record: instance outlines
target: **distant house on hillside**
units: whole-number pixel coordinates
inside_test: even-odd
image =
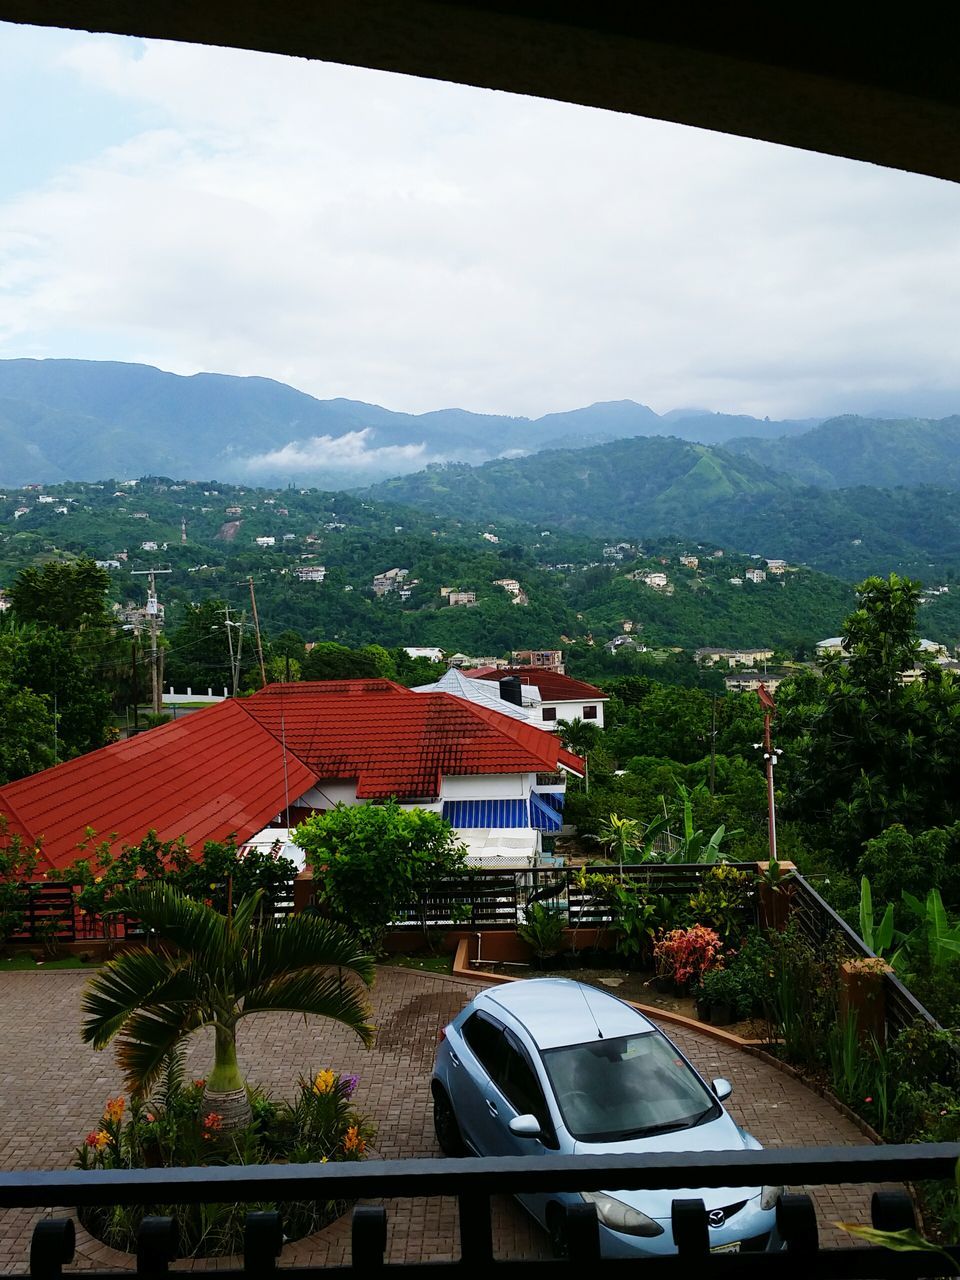
[[[765,673],[754,670],[745,670],[729,674],[724,677],[724,683],[728,692],[755,692],[762,683],[768,692],[773,693],[786,677],[784,674]]]
[[[276,540],[275,536],[257,536],[255,540],[256,545],[262,548],[272,547],[276,545]]]
[[[409,575],[409,569],[395,567],[373,577],[372,584],[373,593],[379,598],[394,591],[398,590],[400,586]]]
[[[745,575],[746,580],[755,583],[760,583],[766,581],[766,573],[763,569],[755,568],[749,568],[745,571]]]
[[[734,649],[702,647],[694,650],[694,659],[699,665],[712,666],[721,661],[725,661],[732,666],[754,666],[759,662],[766,662],[773,658],[775,651],[771,648],[732,648]]]
[[[699,566],[699,557],[692,555],[683,555],[679,557],[679,562],[682,566],[696,570]]]
[[[313,582],[322,583],[326,575],[326,567],[323,565],[301,565],[296,567],[294,571],[299,581],[304,582]]]
[[[523,650],[512,652],[511,657],[513,663],[518,666],[531,667],[540,670],[554,671],[562,674],[564,670],[562,650]]]
[[[472,591],[450,591],[447,595],[447,599],[448,605],[454,607],[458,606],[471,607],[477,605],[477,599],[476,592]]]

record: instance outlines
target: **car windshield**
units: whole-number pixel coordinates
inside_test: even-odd
[[[624,1140],[689,1128],[720,1116],[720,1106],[670,1042],[658,1032],[652,1031],[635,1035],[595,1041],[544,1051],[542,1056],[566,1127],[573,1138],[590,1142]]]

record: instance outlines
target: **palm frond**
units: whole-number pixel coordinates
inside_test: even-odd
[[[188,897],[164,882],[158,881],[124,890],[111,900],[111,905],[139,919],[143,925],[182,950],[203,958],[207,965],[222,965],[229,954],[229,925],[225,917],[211,907]]]
[[[199,1008],[186,1009],[182,1006],[153,1005],[149,1010],[141,1010],[128,1019],[117,1043],[117,1061],[124,1073],[128,1087],[133,1094],[145,1094],[159,1078],[173,1049],[185,1035],[203,1025],[206,1020]]]
[[[364,990],[333,970],[303,969],[298,972],[283,974],[248,992],[243,1001],[240,1017],[257,1012],[294,1012],[332,1019],[340,1022],[354,1030],[367,1047],[372,1043],[374,1029],[369,1020],[371,1009]]]
[[[264,891],[260,889],[252,893],[244,896],[234,910],[231,925],[232,932],[237,942],[243,945],[251,928],[257,910],[264,896]]]
[[[188,1001],[197,999],[196,984],[186,967],[189,957],[180,957],[166,950],[153,952],[141,947],[123,953],[107,963],[90,981],[83,994],[81,1006],[87,1017],[82,1029],[83,1039],[98,1048],[104,1047],[122,1027],[134,1010],[157,1002]]]
[[[298,915],[267,923],[251,938],[248,952],[243,958],[241,971],[236,974],[236,990],[249,992],[283,975],[300,970],[335,967],[350,971],[368,986],[372,983],[375,970],[373,959],[350,931],[341,925],[315,916]]]

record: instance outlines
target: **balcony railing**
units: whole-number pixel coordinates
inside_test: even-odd
[[[351,1261],[334,1267],[282,1268],[283,1273],[306,1280],[394,1273],[407,1277],[445,1277],[488,1269],[509,1277],[570,1276],[570,1265],[595,1265],[600,1253],[595,1206],[584,1203],[566,1212],[569,1261],[496,1259],[490,1197],[503,1193],[775,1185],[894,1184],[894,1190],[873,1194],[872,1225],[891,1231],[916,1226],[912,1200],[902,1191],[903,1183],[953,1178],[960,1144],[920,1144],[904,1146],[778,1149],[758,1151],[472,1159],[456,1161],[436,1159],[334,1164],[210,1167],[127,1171],[0,1173],[0,1208],[47,1209],[68,1205],[243,1203],[310,1199],[354,1201],[455,1195],[459,1211],[458,1261],[391,1264],[385,1260],[390,1211],[377,1204],[358,1205],[353,1212]],[[638,1261],[603,1259],[604,1274],[656,1277],[766,1277],[789,1280],[939,1276],[957,1273],[960,1249],[948,1249],[949,1257],[929,1252],[892,1252],[875,1246],[821,1247],[814,1204],[807,1194],[783,1195],[776,1210],[782,1253],[711,1253],[706,1212],[699,1199],[675,1199],[672,1222],[677,1255]],[[38,1280],[52,1280],[73,1260],[75,1225],[60,1212],[35,1227],[29,1273]],[[243,1269],[217,1269],[218,1276],[267,1275],[274,1271],[282,1245],[282,1222],[275,1212],[248,1214]],[[170,1219],[151,1217],[142,1222],[136,1261],[138,1274],[163,1275],[172,1261],[173,1228]],[[89,1280],[122,1272],[84,1270]]]

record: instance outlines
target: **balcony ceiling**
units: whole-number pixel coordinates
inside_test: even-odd
[[[125,0],[0,0],[0,20],[260,50],[392,71],[590,105],[877,163],[952,180],[960,180],[960,81],[954,65],[960,14],[952,5],[878,9],[745,3],[710,7],[595,1],[590,5],[552,0],[398,0]]]

